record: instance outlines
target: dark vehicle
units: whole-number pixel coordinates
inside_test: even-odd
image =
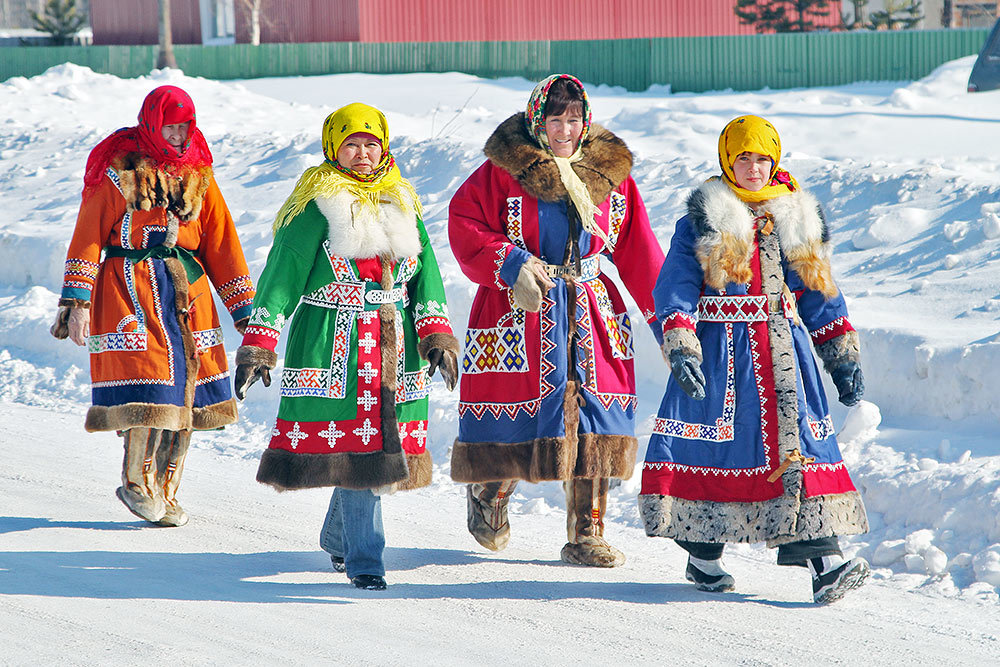
[[[987,38],[970,75],[967,92],[981,92],[993,90],[1000,88],[1000,19],[994,25]]]

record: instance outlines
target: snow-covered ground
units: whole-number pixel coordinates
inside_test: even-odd
[[[463,490],[448,478],[448,450],[457,430],[456,395],[434,388],[430,447],[438,466],[432,488],[385,499],[390,589],[380,596],[357,592],[329,570],[315,542],[328,495],[323,490],[277,495],[252,481],[277,406],[277,390],[254,386],[236,426],[195,437],[180,496],[193,518],[185,529],[144,529],[114,498],[121,448],[113,434],[85,434],[81,423],[90,395],[84,350],[48,335],[89,149],[113,129],[132,124],[143,96],[156,84],[178,84],[192,95],[253,274],[263,269],[274,214],[304,168],[319,161],[322,118],[344,103],[363,100],[388,112],[396,160],[421,193],[457,329],[464,327],[474,290],[457,268],[445,238],[450,195],[482,159],[481,146],[498,122],[522,107],[534,83],[520,79],[486,80],[463,74],[350,75],[218,82],[164,70],[130,81],[69,65],[0,84],[0,498],[0,664],[133,660],[160,651],[185,663],[303,661],[391,664],[434,658],[448,663],[567,662],[572,658],[645,663],[815,663],[982,662],[1000,657],[1000,338],[1000,91],[968,95],[964,89],[974,58],[963,58],[913,83],[867,83],[832,88],[674,95],[661,86],[638,94],[604,86],[588,87],[597,120],[624,138],[637,156],[634,173],[664,248],[690,188],[717,172],[714,149],[723,123],[744,112],[765,115],[782,133],[786,166],[825,203],[833,232],[835,272],[862,337],[867,393],[862,405],[834,413],[846,459],[868,505],[872,532],[843,542],[875,565],[873,583],[829,609],[812,609],[806,574],[772,566],[773,554],[758,546],[736,546],[728,552],[740,593],[711,599],[683,583],[683,555],[671,542],[644,538],[635,502],[638,474],[612,491],[608,534],[629,556],[623,569],[600,571],[558,564],[563,537],[562,491],[557,484],[521,485],[512,505],[514,536],[506,552],[485,554],[465,532]],[[638,334],[640,443],[648,435],[667,372],[648,330]],[[230,328],[226,342],[231,354],[240,341]]]

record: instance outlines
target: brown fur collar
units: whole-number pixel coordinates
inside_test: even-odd
[[[117,157],[111,162],[111,166],[118,175],[122,193],[130,210],[140,210],[147,211],[153,208],[165,208],[176,216],[181,222],[188,222],[197,218],[200,214],[204,197],[212,177],[212,168],[207,166],[196,169],[188,168],[173,176],[158,168],[155,162],[139,153],[129,153]]]
[[[696,235],[695,251],[705,275],[705,284],[716,289],[723,289],[729,283],[745,283],[752,277],[751,262],[755,229],[755,213],[721,181],[714,180],[704,183],[687,200],[688,215]],[[829,232],[821,207],[814,196],[802,189],[789,195],[764,202],[757,207],[757,214],[769,214],[774,222],[773,231],[778,237],[782,253],[807,287],[819,291],[829,298],[838,293],[831,274]]]
[[[536,144],[526,131],[524,113],[520,111],[501,123],[487,141],[484,150],[487,157],[494,165],[511,174],[530,195],[541,201],[554,202],[566,198],[568,194],[560,178],[558,169],[551,155]],[[572,167],[588,189],[595,205],[599,205],[607,199],[611,192],[628,177],[632,166],[632,155],[624,142],[611,132],[593,123],[583,144],[583,158]]]

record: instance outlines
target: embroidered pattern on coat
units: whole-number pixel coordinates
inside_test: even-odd
[[[522,196],[507,197],[507,222],[506,229],[508,238],[518,247],[526,250],[527,248],[523,235],[522,220]]]
[[[515,308],[512,311],[513,326],[502,326],[478,329],[470,328],[466,330],[462,368],[463,372],[471,374],[494,372],[495,373],[518,373],[527,372],[528,368],[525,339],[525,315],[523,310]]]
[[[706,424],[690,423],[675,419],[657,417],[654,424],[653,434],[669,436],[690,440],[702,440],[714,442],[731,442],[734,438],[734,426],[736,402],[733,327],[731,323],[725,324],[727,361],[726,370],[726,379],[722,410],[722,414],[713,425]]]
[[[618,238],[620,234],[622,226],[627,215],[627,199],[625,195],[617,192],[612,192],[610,196],[609,213],[609,240],[613,248],[617,246]]]
[[[583,387],[598,400],[605,410],[609,410],[613,404],[617,404],[624,410],[635,407],[637,403],[636,394],[623,394],[603,392],[598,388],[597,373],[595,365],[595,354],[593,346],[593,326],[590,313],[590,299],[588,289],[579,289],[577,296],[577,329],[579,336],[578,348],[583,348],[580,363],[584,366],[585,372]]]

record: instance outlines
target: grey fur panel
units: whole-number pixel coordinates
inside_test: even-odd
[[[699,542],[762,542],[794,533],[798,504],[797,498],[782,496],[773,500],[760,502],[721,502],[689,500],[662,495],[641,495],[638,500],[647,535]]]
[[[699,362],[703,360],[700,341],[693,330],[678,327],[670,330],[665,333],[662,348],[665,357],[669,358],[670,352],[676,349],[688,353],[692,354],[697,358]]]
[[[769,313],[768,328],[776,402],[779,460],[770,462],[774,469],[794,450],[800,448],[798,413],[796,358],[790,327],[781,308]],[[762,290],[773,303],[782,293],[785,285],[778,237],[773,234],[761,236],[759,241],[760,261],[762,276]],[[798,510],[798,501],[802,488],[801,464],[792,463],[782,476],[785,498],[789,499],[788,508],[796,515]]]
[[[851,331],[814,346],[817,355],[823,362],[824,368],[829,374],[836,367],[845,362],[852,361],[860,363],[860,340],[856,331]]]
[[[802,501],[795,534],[768,540],[768,546],[774,547],[789,542],[835,536],[866,533],[869,529],[866,511],[859,492],[853,491],[842,494],[830,495],[807,498]]]

